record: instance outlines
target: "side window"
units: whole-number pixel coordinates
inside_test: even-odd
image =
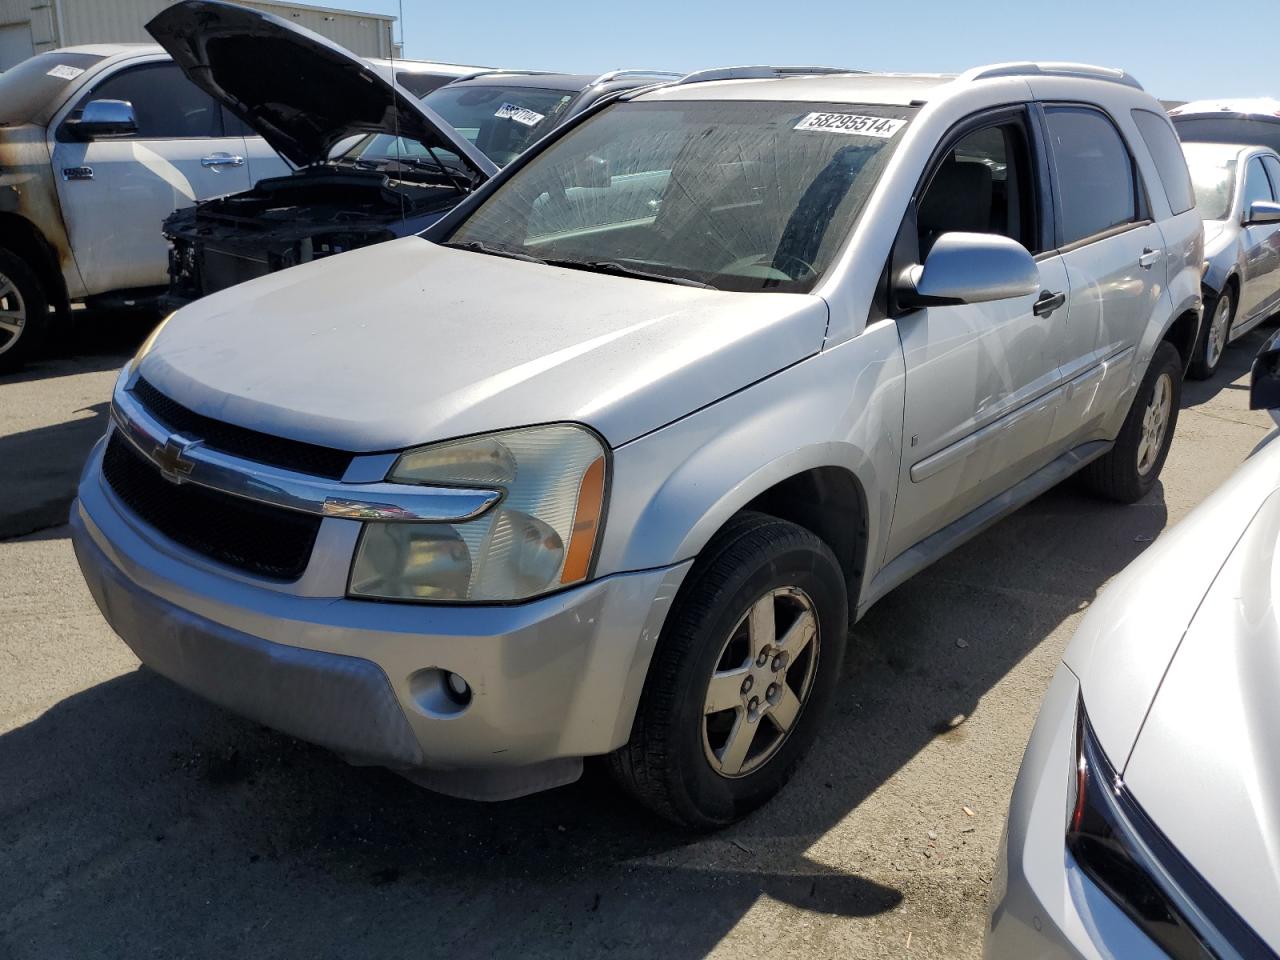
[[[1114,124],[1102,113],[1086,107],[1047,107],[1045,113],[1059,191],[1061,244],[1066,245],[1138,219],[1134,169],[1126,146]]]
[[[1011,122],[987,127],[965,135],[948,151],[938,166],[917,206],[917,221],[920,233],[921,257],[925,256],[939,236],[948,232],[972,232],[1004,235],[1024,245],[1031,252],[1037,252],[1035,193],[1032,181],[1030,154],[1023,124]]]
[[[126,69],[113,75],[97,85],[79,103],[77,111],[92,99],[110,99],[128,101],[133,105],[138,125],[137,139],[207,138],[224,136],[221,107],[210,97],[190,82],[176,65],[171,63],[154,63]]]
[[[1280,160],[1270,156],[1264,156],[1262,159],[1272,185],[1273,193],[1276,197],[1280,198]]]
[[[1195,205],[1195,197],[1185,158],[1176,135],[1168,119],[1146,110],[1134,109],[1132,116],[1155,164],[1173,213],[1180,214],[1193,209]]]
[[[1243,208],[1246,215],[1254,201],[1272,201],[1274,198],[1271,187],[1260,159],[1256,157],[1249,162],[1246,176]]]

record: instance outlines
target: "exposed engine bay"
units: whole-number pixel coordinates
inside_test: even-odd
[[[420,232],[456,205],[462,191],[451,179],[416,171],[413,179],[401,179],[402,172],[384,167],[374,170],[325,164],[283,177],[262,180],[249,191],[203,202],[174,212],[164,222],[164,233],[170,241],[170,298],[176,303],[186,302],[258,276],[349,250]]]

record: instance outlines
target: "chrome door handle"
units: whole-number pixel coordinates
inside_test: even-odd
[[[1036,301],[1033,307],[1033,313],[1037,316],[1046,317],[1062,307],[1066,301],[1066,294],[1062,292],[1052,293],[1045,290]]]
[[[1146,248],[1143,252],[1138,261],[1140,266],[1145,269],[1151,269],[1160,258],[1160,251]]]
[[[207,156],[201,159],[201,165],[206,168],[225,166],[233,166],[237,167],[242,166],[245,162],[245,158],[241,156],[222,153]]]

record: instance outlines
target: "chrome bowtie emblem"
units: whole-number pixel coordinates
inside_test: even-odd
[[[182,483],[193,470],[194,462],[186,457],[186,453],[198,443],[184,440],[172,435],[162,445],[156,445],[152,453],[152,458],[165,478],[174,483]]]

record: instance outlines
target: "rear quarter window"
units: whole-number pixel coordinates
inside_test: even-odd
[[[1131,114],[1152,157],[1172,211],[1176,215],[1189,211],[1195,207],[1195,196],[1184,155],[1177,137],[1169,121],[1165,118],[1151,111],[1136,108]]]

